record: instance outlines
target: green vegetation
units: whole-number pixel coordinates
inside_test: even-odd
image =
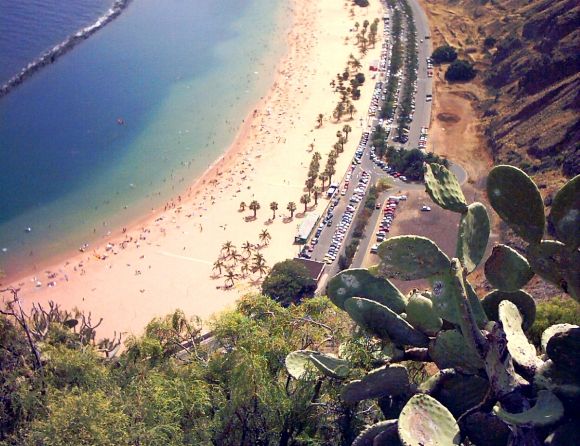
[[[537,304],[535,321],[527,333],[532,343],[539,349],[542,333],[549,327],[558,324],[568,323],[578,325],[580,325],[580,310],[577,304],[569,299],[562,297],[555,297],[546,301],[542,301]]]
[[[457,58],[457,51],[452,46],[448,45],[444,45],[439,47],[434,50],[431,57],[434,63],[438,64],[445,63],[449,63],[455,61]]]
[[[300,303],[304,298],[308,298],[313,296],[316,289],[316,283],[310,276],[306,267],[296,260],[287,260],[275,264],[270,272],[262,284],[262,293],[270,297],[284,306]]]
[[[456,60],[448,67],[445,73],[445,79],[449,81],[468,81],[472,79],[476,76],[476,71],[472,64],[465,60]]]
[[[406,150],[404,149],[396,149],[390,145],[386,150],[385,156],[390,166],[410,180],[417,181],[423,180],[424,170],[422,165],[426,162],[428,163],[437,162],[447,167],[449,166],[449,161],[430,152],[425,153],[424,151],[417,149]]]

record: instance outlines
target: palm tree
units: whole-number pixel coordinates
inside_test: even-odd
[[[325,187],[325,183],[328,179],[328,175],[327,174],[323,172],[323,173],[319,175],[319,178],[322,182],[322,188],[324,191]]]
[[[221,250],[221,251],[226,253],[228,256],[232,249],[235,249],[235,247],[231,241],[227,241],[222,245]]]
[[[332,177],[336,172],[334,166],[335,165],[328,164],[326,168],[325,173],[328,177],[328,182],[331,183]]]
[[[310,197],[311,191],[315,184],[316,177],[310,177],[306,180],[305,185],[308,192],[308,196]]]
[[[352,63],[353,70],[354,69],[358,71],[362,68],[362,64],[359,60],[355,58]]]
[[[247,241],[246,242],[242,244],[241,248],[243,251],[243,252],[247,254],[247,257],[245,257],[246,259],[250,257],[251,257],[253,246],[251,242]]]
[[[223,263],[222,259],[219,259],[215,261],[213,265],[212,271],[218,270],[218,271],[221,276],[222,272],[222,268],[226,267],[225,266],[224,261]]]
[[[308,212],[307,211],[307,206],[309,202],[310,204],[311,199],[309,195],[310,194],[304,194],[300,199],[300,201],[303,205],[304,203],[304,213]]]
[[[318,128],[322,127],[323,120],[324,116],[322,113],[320,113],[317,118]]]
[[[351,126],[347,124],[346,123],[343,127],[343,131],[345,135],[345,142],[349,141],[348,140],[348,135],[352,130]]]
[[[289,202],[286,209],[291,213],[291,218],[293,218],[293,215],[296,210],[296,204],[293,202]]]
[[[342,151],[342,147],[340,143],[338,142],[333,145],[335,155],[338,157],[338,156],[341,152]]]
[[[240,268],[240,272],[243,277],[246,277],[248,274],[250,270],[249,264],[248,263],[248,259],[244,259],[244,260]]]
[[[260,253],[255,253],[254,256],[253,271],[255,272],[259,272],[261,278],[267,271],[268,270],[264,256]]]
[[[319,186],[315,186],[313,190],[314,196],[314,205],[317,206],[317,202],[319,194],[323,191],[322,190]]]
[[[350,103],[347,107],[347,111],[350,115],[351,120],[353,118],[353,114],[356,112],[356,108],[355,108],[354,104]]]
[[[260,205],[257,200],[253,200],[250,204],[248,208],[254,212],[254,218],[256,218],[257,214],[257,210],[261,209],[260,208]]]
[[[234,267],[237,263],[237,262],[241,260],[242,259],[242,255],[238,253],[236,249],[232,249],[232,250],[229,255],[229,258],[233,261]]]
[[[246,204],[243,200],[240,204],[240,206],[239,210],[242,212],[244,211],[246,207]]]
[[[271,239],[271,235],[269,233],[267,229],[263,229],[259,235],[259,240],[261,241],[263,245],[268,245]]]
[[[355,21],[354,27],[356,31],[359,29],[360,25],[358,21],[356,23]]]
[[[319,152],[315,152],[313,156],[313,159],[319,162],[322,158],[321,154]]]
[[[271,202],[270,205],[270,210],[274,211],[273,212],[273,219],[277,218],[276,217],[276,211],[278,208],[278,203],[276,202]]]
[[[225,275],[225,281],[224,285],[226,288],[230,288],[233,287],[234,283],[235,283],[236,275],[232,270],[228,270]],[[228,287],[228,283],[230,284]]]

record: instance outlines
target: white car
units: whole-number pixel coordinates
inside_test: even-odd
[[[431,207],[424,205],[423,205],[421,209],[421,211],[426,212],[427,212],[431,211]]]

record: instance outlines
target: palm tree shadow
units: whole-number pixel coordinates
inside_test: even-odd
[[[248,222],[255,221],[257,218],[253,216],[248,216],[244,217],[244,219],[247,223]]]
[[[270,218],[271,219],[267,219],[266,222],[265,220],[263,224],[268,226],[272,224],[273,222],[274,221]]]
[[[291,217],[286,217],[282,220],[284,221],[282,222],[286,224],[291,222],[292,220],[293,222],[293,218]]]

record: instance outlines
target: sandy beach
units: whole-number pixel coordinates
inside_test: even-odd
[[[280,63],[274,84],[246,119],[230,149],[199,180],[169,202],[134,224],[112,233],[97,246],[92,245],[83,252],[71,253],[70,258],[39,267],[35,276],[4,278],[3,283],[20,289],[19,294],[26,306],[53,300],[66,309],[78,308],[92,313],[93,319],[104,318],[98,336],[110,336],[114,331],[139,334],[148,321],[179,308],[189,315],[196,315],[204,319],[232,305],[240,295],[257,289],[258,273],[238,282],[233,287],[225,290],[223,278],[212,278],[212,267],[224,242],[230,241],[239,248],[246,241],[258,245],[260,232],[265,229],[271,234],[271,242],[261,250],[269,266],[296,255],[299,247],[292,244],[304,207],[300,202],[312,153],[311,145],[322,154],[322,167],[336,140],[336,132],[348,123],[353,130],[336,166],[337,178],[342,176],[350,162],[363,128],[367,126],[366,114],[374,86],[368,62],[379,58],[380,42],[361,59],[366,80],[361,89],[361,98],[353,103],[358,110],[352,118],[346,117],[338,123],[330,117],[339,97],[329,83],[345,68],[350,54],[360,57],[353,29],[355,23],[382,17],[383,11],[379,2],[373,2],[369,8],[354,8],[354,16],[349,12],[352,6],[331,0],[316,2],[293,0],[288,9],[294,22],[288,37],[288,52]],[[252,211],[239,212],[240,202],[249,203],[255,199],[262,205],[254,221],[245,221]],[[321,213],[328,201],[320,198],[317,208],[311,202],[308,209]],[[297,210],[292,220],[286,207],[289,201],[296,202]],[[279,207],[274,220],[269,205],[274,200]],[[319,129],[316,120],[319,113],[325,114],[323,124]],[[383,36],[381,23],[378,36]]]

